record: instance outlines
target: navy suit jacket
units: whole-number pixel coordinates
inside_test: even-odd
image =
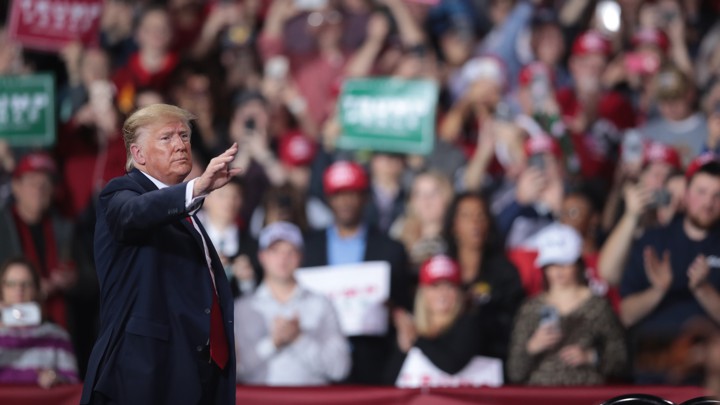
[[[99,392],[119,404],[197,404],[201,399],[200,367],[207,367],[208,359],[205,347],[209,339],[210,317],[213,289],[200,235],[187,220],[188,214],[185,204],[186,182],[159,190],[144,174],[136,169],[126,175],[111,180],[99,196],[95,237],[95,258],[101,293],[100,334],[90,357],[81,404],[91,403],[93,392]],[[228,363],[221,375],[216,394],[216,404],[235,404],[235,362],[232,293],[218,256],[200,222],[196,220],[208,244],[230,353]]]

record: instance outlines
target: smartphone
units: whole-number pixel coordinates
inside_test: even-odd
[[[544,106],[548,99],[552,91],[550,79],[547,74],[539,72],[534,75],[530,88],[531,95],[534,111],[538,112],[543,111]]]
[[[644,144],[641,133],[635,129],[628,129],[624,134],[621,146],[622,154],[622,161],[627,164],[632,164],[642,162],[644,151]]]
[[[658,190],[653,193],[651,203],[650,201],[649,207],[654,208],[664,207],[669,205],[671,201],[671,194],[667,189],[663,188],[663,189]]]
[[[657,72],[660,66],[659,60],[656,58],[646,53],[633,52],[625,54],[624,62],[626,69],[632,73],[641,74],[653,74]]]
[[[540,171],[544,171],[545,169],[545,157],[541,154],[537,153],[532,155],[528,158],[528,164],[530,167],[534,167],[540,170]]]
[[[313,10],[317,10],[325,8],[329,2],[326,0],[295,0],[294,3],[296,9],[301,10],[309,11]]]
[[[598,3],[595,10],[595,17],[601,30],[607,33],[614,33],[619,31],[621,24],[621,6],[615,1],[603,0]]]
[[[286,78],[289,70],[289,62],[287,58],[283,56],[274,56],[266,61],[264,72],[265,72],[265,76],[272,79],[283,80]]]
[[[541,309],[540,326],[551,325],[559,325],[560,318],[558,312],[556,308],[552,306],[546,305]]]
[[[31,302],[27,303],[17,304],[2,309],[2,322],[5,326],[12,327],[35,326],[40,325],[42,320],[40,306],[36,303]]]

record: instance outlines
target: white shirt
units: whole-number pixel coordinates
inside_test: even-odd
[[[333,306],[327,298],[296,285],[291,298],[285,303],[278,302],[265,284],[261,284],[252,295],[241,298],[235,305],[235,334],[238,357],[237,370],[238,382],[261,385],[283,385],[287,386],[310,385],[322,385],[345,378],[349,372],[351,363],[349,344],[342,332]],[[272,342],[271,331],[275,317],[290,317],[298,316],[301,332],[297,339],[285,347],[277,348]]]
[[[200,203],[207,195],[202,195],[192,198],[194,185],[196,178],[187,183],[185,197],[185,205],[188,212],[188,218],[190,218],[194,228],[201,238],[206,261],[213,284],[214,289],[216,290],[215,277],[212,268],[212,261],[207,242],[206,241],[195,220],[192,215],[200,209]],[[167,188],[168,186],[150,175],[142,171],[139,171],[142,173],[159,189]]]

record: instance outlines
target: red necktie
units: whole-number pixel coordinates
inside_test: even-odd
[[[229,356],[228,349],[228,345],[225,332],[221,310],[217,293],[214,292],[211,310],[210,339],[210,355],[212,360],[222,369],[226,366]]]
[[[227,363],[229,357],[227,340],[226,338],[221,308],[219,304],[219,298],[214,286],[214,282],[211,274],[211,281],[213,281],[213,285],[212,302],[210,314],[210,334],[209,338],[210,350],[210,358],[216,363],[220,369],[224,369]],[[195,228],[193,221],[191,217],[187,217],[187,221]]]

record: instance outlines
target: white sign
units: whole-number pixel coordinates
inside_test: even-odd
[[[502,361],[495,358],[476,356],[458,373],[451,375],[437,368],[424,354],[419,348],[413,347],[409,351],[396,381],[396,386],[402,388],[434,387],[487,386],[495,387],[503,385],[503,370]]]
[[[347,336],[370,335],[383,335],[387,333],[388,325],[388,310],[385,304],[389,297],[390,287],[390,263],[378,261],[336,266],[328,266],[298,269],[295,274],[298,282],[306,288],[329,298],[337,311],[343,333]]]

